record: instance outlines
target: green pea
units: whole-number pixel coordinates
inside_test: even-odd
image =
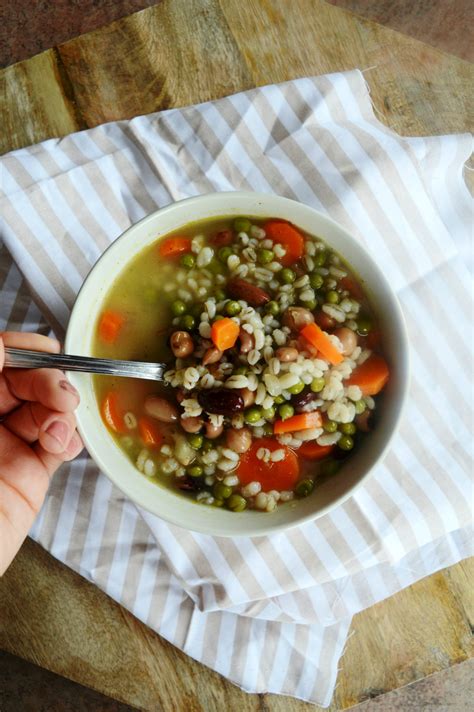
[[[183,255],[180,260],[181,265],[186,268],[189,269],[193,268],[195,265],[195,258],[193,254],[189,253],[184,255]]]
[[[213,494],[216,498],[224,500],[229,498],[232,494],[232,487],[225,485],[221,482],[216,482],[213,487]]]
[[[366,405],[365,401],[363,399],[359,400],[355,403],[355,408],[356,414],[362,414],[366,409]]]
[[[282,420],[286,420],[294,415],[294,408],[289,403],[285,403],[280,406],[278,410],[279,414],[282,419]]]
[[[188,467],[187,472],[188,475],[192,477],[201,477],[203,474],[203,469],[202,467],[198,465],[193,465],[195,466]]]
[[[314,263],[317,267],[323,267],[326,262],[327,256],[327,252],[324,250],[322,250],[317,252],[315,256],[313,257]]]
[[[325,297],[327,302],[331,304],[336,304],[340,301],[340,296],[337,291],[333,290],[330,290],[326,293]]]
[[[190,314],[196,318],[200,318],[201,313],[205,310],[204,305],[200,303],[197,303],[192,305],[189,311]]]
[[[225,311],[228,316],[234,316],[238,314],[241,310],[241,305],[236,301],[229,301],[225,306]]]
[[[327,460],[322,462],[320,468],[320,475],[328,477],[334,475],[339,470],[340,464],[335,460]]]
[[[309,496],[312,492],[314,488],[314,481],[308,478],[302,480],[295,486],[294,490],[295,494],[299,497],[305,497]]]
[[[300,299],[300,302],[303,306],[311,311],[312,311],[316,308],[318,303],[316,299],[310,299],[312,300],[301,301]]]
[[[212,506],[217,507],[222,507],[224,503],[225,502],[221,499],[214,498],[214,501],[212,502]]]
[[[246,375],[247,373],[247,368],[245,365],[241,365],[239,366],[232,371],[233,375]]]
[[[232,249],[228,246],[223,246],[225,247],[221,247],[218,251],[218,257],[221,262],[226,264],[229,257],[233,254]]]
[[[340,425],[339,429],[343,434],[348,435],[352,435],[356,433],[357,429],[354,423],[350,422],[351,423],[344,423]]]
[[[257,251],[257,260],[259,264],[263,265],[268,264],[273,261],[274,257],[274,252],[271,250],[262,248]]]
[[[276,316],[280,313],[280,308],[277,302],[273,300],[266,303],[265,307],[265,311],[267,314],[271,314],[272,316]]]
[[[286,284],[290,284],[294,282],[296,278],[296,275],[294,271],[289,268],[284,268],[279,273],[281,281]]]
[[[188,441],[192,448],[199,450],[203,445],[204,440],[203,435],[197,433],[188,435]]]
[[[233,225],[234,230],[238,233],[243,232],[247,233],[251,227],[251,223],[249,219],[244,217],[239,217],[234,220]]]
[[[263,431],[263,433],[265,436],[269,436],[273,435],[273,427],[270,423],[266,422],[262,427]]]
[[[370,319],[362,317],[357,320],[357,332],[359,335],[364,336],[368,334],[372,329],[372,324]]]
[[[195,319],[191,314],[187,314],[183,316],[182,316],[180,320],[180,324],[184,330],[191,330],[194,328],[196,320]]]
[[[283,395],[279,395],[274,397],[274,403],[278,405],[283,404],[285,401],[285,397],[284,399]]]
[[[325,379],[322,377],[317,377],[312,380],[310,387],[312,392],[317,393],[318,393],[324,389],[325,385]]]
[[[203,453],[206,453],[214,449],[215,445],[212,440],[211,440],[204,438],[201,450],[202,450]]]
[[[293,395],[296,395],[302,392],[305,386],[304,382],[299,382],[293,385],[288,388],[287,387],[287,391]]]
[[[226,501],[226,505],[228,509],[235,512],[239,512],[245,510],[247,506],[246,500],[241,496],[237,494],[232,494]]]
[[[323,276],[317,273],[313,273],[311,274],[310,275],[310,284],[312,288],[317,290],[321,288],[323,284],[324,281]]]
[[[181,300],[176,300],[172,302],[171,306],[171,310],[174,316],[180,316],[186,313],[187,309],[186,304]]]
[[[347,451],[351,450],[354,446],[354,442],[353,438],[349,435],[342,435],[337,444],[339,448],[345,451]]]
[[[262,415],[265,419],[266,420],[271,420],[275,417],[276,411],[274,407],[269,407],[271,408],[263,409],[262,411]]]
[[[219,302],[225,299],[226,295],[224,291],[220,288],[216,288],[214,292],[214,295],[216,302]]]
[[[327,420],[323,425],[324,430],[329,433],[333,433],[336,432],[337,428],[337,423],[331,420]]]
[[[256,407],[251,407],[246,410],[244,414],[244,421],[250,424],[255,423],[262,419],[262,413],[260,408]]]

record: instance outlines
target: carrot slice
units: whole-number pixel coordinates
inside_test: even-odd
[[[298,455],[306,459],[315,461],[323,459],[332,453],[335,447],[334,445],[327,445],[323,446],[319,445],[316,441],[311,441],[307,442],[304,442],[298,450]]]
[[[125,321],[125,317],[121,313],[111,310],[107,310],[102,313],[99,323],[98,329],[100,338],[108,344],[113,344],[117,339],[123,325]]]
[[[268,437],[255,440],[249,450],[240,457],[239,465],[236,471],[242,485],[255,481],[260,482],[263,491],[292,489],[298,479],[300,470],[298,457],[293,450],[281,444],[274,438]],[[284,458],[276,462],[267,462],[257,457],[257,453],[261,448],[265,448],[272,452],[276,450],[284,450]]]
[[[211,329],[211,338],[215,346],[222,351],[232,348],[235,344],[239,335],[240,328],[236,322],[229,318],[223,318],[213,323]]]
[[[159,243],[159,253],[161,257],[168,258],[174,257],[181,254],[186,253],[191,251],[191,241],[189,238],[176,236],[177,237],[169,237]]]
[[[277,434],[299,431],[311,428],[319,428],[322,424],[322,419],[320,413],[316,411],[293,416],[283,420],[277,420],[274,424],[274,433]]]
[[[151,448],[155,448],[160,447],[163,441],[163,436],[156,421],[143,415],[138,421],[138,428],[140,436],[144,444],[145,445]]]
[[[303,328],[300,333],[308,342],[318,349],[326,359],[335,365],[341,363],[343,360],[343,355],[333,344],[329,338],[328,334],[322,330],[319,326],[312,322]]]
[[[101,415],[106,425],[115,432],[122,433],[126,432],[127,428],[124,421],[125,410],[121,405],[119,395],[116,391],[110,391],[105,397],[101,405]]]
[[[283,221],[273,220],[266,223],[264,227],[267,237],[273,241],[282,245],[285,249],[286,253],[280,260],[282,265],[288,266],[301,259],[304,253],[304,238],[298,230],[290,224]]]
[[[390,373],[388,366],[384,358],[380,355],[376,353],[372,353],[372,355],[363,363],[356,368],[345,382],[346,385],[355,385],[360,387],[363,396],[371,395],[375,395],[381,391],[388,381]]]

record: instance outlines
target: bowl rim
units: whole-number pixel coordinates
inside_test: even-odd
[[[363,475],[345,492],[341,494],[334,500],[314,511],[303,514],[290,521],[272,524],[271,517],[265,518],[266,526],[246,526],[242,533],[228,532],[217,527],[207,526],[196,523],[188,527],[181,519],[166,511],[157,513],[147,500],[133,491],[133,482],[118,482],[115,476],[111,474],[103,454],[91,446],[87,428],[80,414],[77,418],[77,427],[88,453],[102,471],[122,493],[134,503],[161,519],[171,524],[188,530],[219,537],[259,537],[294,528],[307,522],[316,520],[341,505],[354,495],[371,476],[375,468],[385,457],[399,426],[406,405],[411,379],[411,357],[406,322],[399,300],[382,270],[361,243],[347,229],[330,217],[307,204],[275,194],[249,191],[218,191],[193,196],[174,201],[154,211],[131,225],[114,240],[102,253],[90,270],[79,290],[68,323],[64,345],[65,353],[69,353],[77,330],[82,328],[81,309],[91,277],[103,269],[105,257],[110,258],[118,248],[119,244],[130,238],[133,233],[155,221],[158,215],[162,216],[181,208],[188,208],[192,211],[193,204],[209,200],[225,203],[225,199],[249,200],[256,202],[266,202],[270,199],[277,200],[280,205],[296,206],[317,216],[320,221],[338,232],[353,245],[384,285],[397,318],[399,331],[403,338],[400,347],[405,377],[402,383],[402,391],[398,393],[397,410],[391,430],[374,461]],[[208,217],[227,217],[233,213],[224,211],[215,212]],[[183,217],[173,230],[193,222]],[[155,236],[155,240],[172,231],[168,230]],[[265,513],[258,513],[259,517],[263,518]],[[178,494],[172,493],[174,497],[182,497]],[[161,486],[161,490],[170,491]],[[322,239],[328,241],[323,234]]]

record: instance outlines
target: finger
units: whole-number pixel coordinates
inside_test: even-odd
[[[64,412],[72,411],[79,405],[79,395],[76,389],[71,385],[62,372],[56,369],[32,369],[24,370],[6,369],[4,374],[12,395],[20,400],[35,401],[53,410]]]
[[[72,460],[80,453],[83,448],[83,444],[79,435],[75,432],[66,451],[59,454],[53,454],[45,450],[39,442],[33,448],[35,453],[42,463],[49,476],[51,476],[63,462]]]
[[[50,452],[55,453],[63,452],[68,446],[76,426],[75,416],[71,413],[64,413],[53,411],[38,403],[26,402],[4,419],[3,425],[16,435],[29,444],[39,440],[44,448]]]
[[[59,353],[61,349],[60,344],[56,339],[52,339],[43,335],[34,333],[20,332],[2,332],[0,335],[4,345],[10,347],[55,353]]]

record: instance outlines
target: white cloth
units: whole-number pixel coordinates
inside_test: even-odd
[[[109,124],[6,154],[2,160],[3,176],[0,328],[47,329],[43,316],[61,337],[77,292],[88,271],[105,247],[133,222],[173,200],[213,190],[247,189],[277,193],[305,202],[333,217],[359,238],[390,277],[405,312],[412,348],[413,375],[409,402],[402,425],[385,460],[356,495],[322,519],[267,538],[227,540],[200,535],[167,524],[129,503],[85,455],[63,469],[55,478],[31,535],[58,558],[107,592],[171,642],[249,691],[288,694],[323,705],[329,704],[352,615],[428,574],[468,556],[471,544],[470,424],[472,414],[469,364],[471,359],[470,282],[464,263],[468,258],[471,202],[461,173],[472,146],[468,135],[409,139],[400,137],[376,120],[362,73],[354,71],[259,88],[212,102]]]

